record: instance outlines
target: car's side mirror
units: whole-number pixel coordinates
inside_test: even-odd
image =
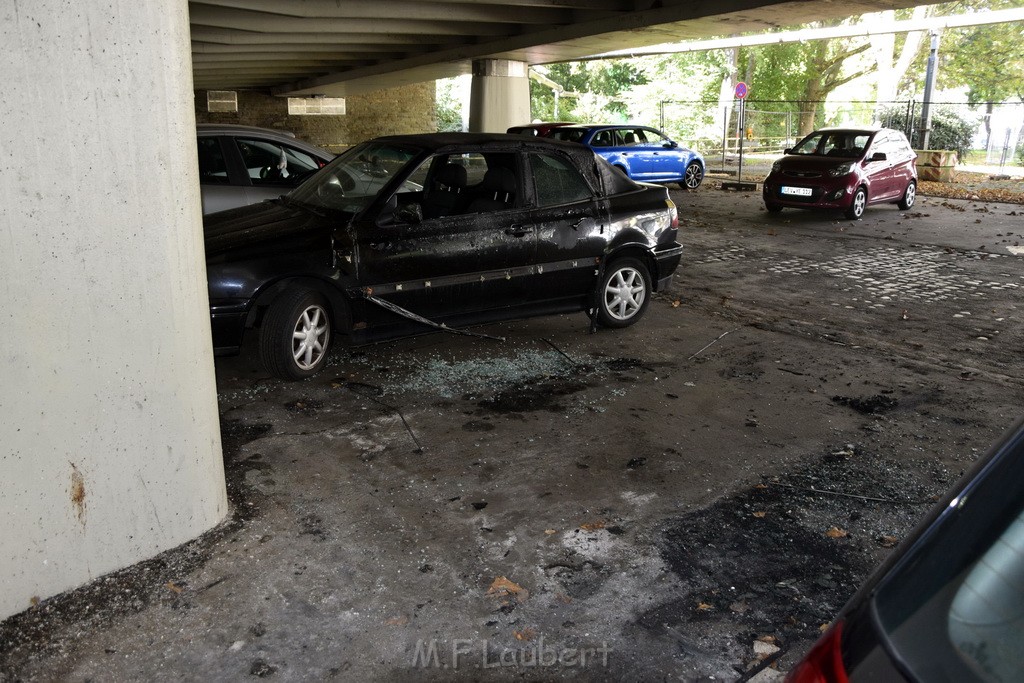
[[[785,155],[789,155],[793,154],[793,149],[791,148],[787,148],[783,150],[783,154]]]
[[[669,149],[674,149],[678,147],[678,143],[670,140],[669,142],[664,143],[663,147]]]
[[[876,152],[870,157],[869,161],[883,161],[887,160],[887,155],[883,152]]]
[[[419,203],[410,203],[399,207],[394,213],[395,218],[399,223],[418,224],[422,222],[424,218],[422,207]]]

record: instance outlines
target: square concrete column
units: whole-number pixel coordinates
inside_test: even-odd
[[[0,618],[28,609],[35,599],[44,599],[193,539],[224,519],[227,509],[211,343],[196,154],[187,0],[103,3],[36,0],[6,5],[0,16],[0,59],[6,68],[0,109],[0,353]]]
[[[524,62],[512,60],[482,59],[473,61],[473,74],[470,100],[469,131],[477,132],[504,133],[510,126],[524,124],[530,122],[530,98],[528,72],[528,65]]]

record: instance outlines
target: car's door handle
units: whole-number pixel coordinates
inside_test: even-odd
[[[504,230],[504,233],[509,236],[520,237],[524,236],[532,232],[532,227],[520,225],[512,225]]]
[[[577,220],[570,224],[574,230],[578,230],[584,223],[588,216],[580,216]]]

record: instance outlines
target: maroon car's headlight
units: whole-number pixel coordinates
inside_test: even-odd
[[[856,162],[847,162],[829,170],[829,174],[833,177],[841,177],[849,174],[853,169]]]

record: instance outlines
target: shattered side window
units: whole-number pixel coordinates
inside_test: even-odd
[[[591,199],[592,193],[585,180],[576,168],[565,159],[551,155],[530,153],[530,163],[535,189],[536,202],[538,207],[552,206]]]

